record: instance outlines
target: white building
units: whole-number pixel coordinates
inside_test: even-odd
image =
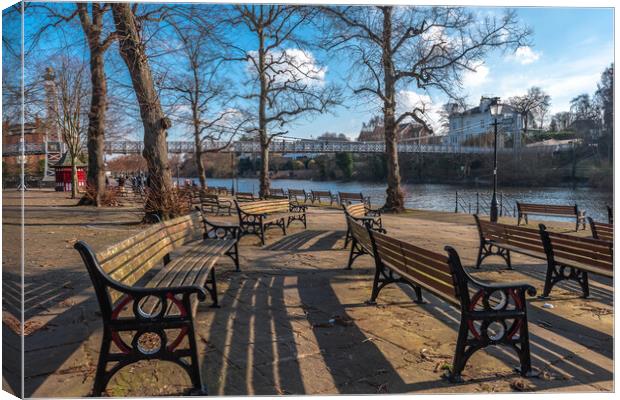
[[[477,143],[476,140],[485,134],[493,132],[494,117],[490,114],[490,106],[494,98],[482,96],[478,106],[461,112],[451,112],[449,116],[449,130],[445,140],[445,144],[456,145],[484,145],[483,142]],[[503,103],[502,112],[502,116],[498,117],[499,126],[497,131],[504,134],[498,136],[498,146],[503,147],[505,138],[513,137],[517,147],[521,145],[522,117],[509,105]]]

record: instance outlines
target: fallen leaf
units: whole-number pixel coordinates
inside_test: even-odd
[[[510,382],[510,386],[513,390],[523,392],[532,391],[534,390],[534,386],[532,384],[525,380],[521,378],[517,378],[515,379],[514,379]]]

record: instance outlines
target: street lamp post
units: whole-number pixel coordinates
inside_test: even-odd
[[[497,147],[498,125],[498,118],[502,113],[502,105],[500,101],[499,97],[495,97],[490,107],[490,111],[491,115],[494,119],[494,154],[493,177],[493,190],[491,203],[490,218],[491,222],[497,222],[498,218],[497,189]]]

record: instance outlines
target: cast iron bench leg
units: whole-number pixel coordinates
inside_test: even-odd
[[[110,350],[111,339],[108,327],[104,327],[104,334],[102,340],[94,384],[92,391],[92,397],[101,397],[106,387],[110,377],[106,375],[107,360],[107,356]]]
[[[217,295],[217,290],[215,274],[215,267],[214,265],[209,273],[209,277],[210,276],[205,283],[205,288],[211,297],[213,303],[212,303],[211,307],[214,308],[219,308],[218,300]]]

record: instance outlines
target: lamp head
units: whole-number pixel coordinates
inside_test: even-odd
[[[503,105],[500,100],[499,98],[495,98],[491,105],[490,106],[490,112],[492,116],[496,118],[502,114],[503,109]]]

